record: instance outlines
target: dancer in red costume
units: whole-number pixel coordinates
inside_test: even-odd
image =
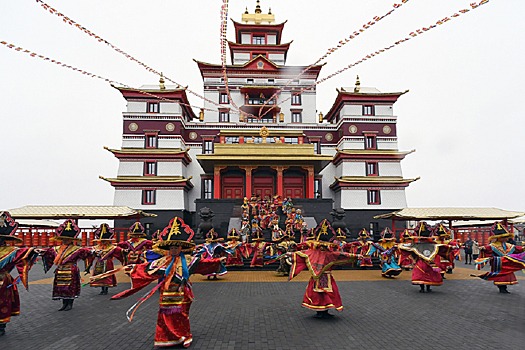
[[[432,235],[432,231],[426,222],[420,222],[415,230],[417,235],[413,237],[413,243],[405,243],[398,245],[402,256],[406,258],[409,256],[413,258],[415,262],[412,272],[412,285],[420,285],[420,293],[425,293],[425,287],[427,293],[432,291],[430,286],[439,286],[443,284],[442,271],[440,267],[442,258],[447,256],[450,246],[436,243]]]
[[[18,225],[12,218],[8,212],[2,212],[0,215],[0,336],[4,336],[7,323],[10,322],[12,316],[18,316],[20,313],[20,302],[17,284],[17,280],[21,281],[27,290],[28,287],[28,273],[38,254],[31,248],[20,248],[6,244],[9,242],[22,242],[20,238],[14,236]],[[16,267],[19,276],[15,281],[10,273]]]
[[[126,264],[136,264],[145,262],[143,255],[144,252],[152,248],[152,241],[147,239],[145,234],[143,225],[137,220],[129,229],[128,237],[131,237],[127,240],[119,243],[117,245],[124,250],[126,257]]]
[[[491,244],[482,247],[480,256],[475,263],[478,269],[480,269],[488,263],[490,263],[491,271],[487,273],[477,276],[483,279],[491,281],[498,287],[500,293],[508,294],[507,286],[510,285],[518,284],[515,274],[511,271],[506,271],[506,273],[500,273],[503,269],[503,259],[509,255],[523,252],[523,247],[514,245],[506,241],[513,236],[505,227],[502,223],[497,222],[491,227],[490,238]],[[504,261],[509,261],[509,258]]]
[[[337,285],[330,271],[334,265],[349,264],[355,262],[356,258],[360,258],[360,255],[353,254],[339,251],[336,234],[329,222],[325,219],[314,229],[312,238],[303,243],[307,248],[293,253],[293,262],[290,273],[289,279],[296,277],[301,271],[306,270],[310,271],[311,276],[303,298],[302,306],[316,311],[318,313],[313,317],[320,318],[328,318],[334,316],[328,313],[329,309],[343,310],[343,306]]]
[[[218,270],[220,263],[226,258],[208,259],[204,262],[200,256],[191,257],[183,252],[191,252],[195,246],[192,240],[195,233],[179,218],[175,216],[160,234],[160,239],[157,243],[158,248],[168,251],[167,255],[151,262],[128,266],[127,270],[131,277],[132,283],[132,288],[112,297],[112,299],[120,299],[132,295],[158,279],[159,283],[128,311],[128,318],[131,322],[134,313],[138,307],[158,290],[160,291],[159,306],[154,345],[158,347],[168,347],[176,345],[190,346],[193,339],[190,329],[189,315],[190,307],[194,298],[191,283],[189,279],[191,274],[197,273],[206,275]]]
[[[82,240],[75,237],[80,233],[80,229],[73,220],[68,219],[61,226],[57,228],[54,240],[60,243],[60,245],[48,248],[40,251],[44,265],[44,270],[46,273],[50,270],[52,266],[56,266],[53,284],[52,300],[62,300],[63,304],[59,311],[68,311],[72,309],[74,300],[79,297],[81,288],[80,272],[77,264],[78,260],[84,260],[84,264],[87,268],[87,259],[93,256],[93,252],[91,248],[82,248],[76,244]]]
[[[113,260],[116,259],[122,264],[124,263],[124,257],[122,249],[112,243],[114,235],[114,231],[110,228],[108,224],[104,223],[94,232],[95,239],[93,241],[98,243],[93,248],[93,258],[90,259],[90,266],[94,265],[92,275],[95,276],[107,273],[109,271],[114,270],[114,264]],[[94,282],[89,283],[91,287],[101,287],[100,295],[107,295],[110,287],[117,287],[117,280],[115,274],[102,279],[98,279]]]

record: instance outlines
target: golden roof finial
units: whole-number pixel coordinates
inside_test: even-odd
[[[249,14],[247,7],[246,7],[244,15],[245,14]]]
[[[354,91],[356,93],[360,92],[360,80],[358,75],[357,75]]]
[[[266,23],[270,24],[275,22],[275,16],[271,13],[271,7],[268,13],[269,14],[263,14],[261,8],[260,4],[260,0],[257,0],[256,5],[255,12],[250,14],[247,8],[246,9],[242,16],[242,21],[246,23],[252,23],[259,24]]]
[[[260,5],[260,0],[257,0],[256,3],[257,3],[256,6],[255,13],[258,14],[262,13]]]
[[[271,15],[272,14],[271,9],[271,8],[270,6],[268,14]]]
[[[202,121],[200,122],[204,121],[204,108],[201,108],[199,114],[199,121]]]
[[[324,118],[324,116],[322,112],[320,112],[319,115],[319,123],[322,123]]]
[[[164,84],[165,82],[162,71],[160,77],[159,82],[160,90],[165,90],[165,86]]]

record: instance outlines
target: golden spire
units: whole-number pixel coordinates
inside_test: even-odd
[[[202,121],[200,122],[204,121],[204,108],[201,108],[199,114],[199,121]]]
[[[355,93],[359,93],[360,91],[360,83],[359,76],[357,75],[354,91]]]
[[[320,112],[319,115],[319,123],[322,123],[324,118],[324,116],[322,112]]]
[[[165,90],[165,86],[164,84],[165,82],[162,71],[160,77],[159,82],[160,90]]]
[[[268,14],[263,14],[262,11],[260,4],[260,0],[257,0],[255,11],[254,13],[249,13],[247,7],[246,10],[242,16],[242,21],[246,23],[249,23],[260,24],[264,22],[270,24],[275,22],[275,17],[272,13],[270,8]]]

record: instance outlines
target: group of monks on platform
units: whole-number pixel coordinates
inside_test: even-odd
[[[111,299],[120,299],[138,292],[154,281],[159,281],[129,309],[126,315],[131,322],[138,307],[159,291],[159,308],[154,342],[157,347],[180,345],[187,347],[192,343],[188,311],[194,298],[190,278],[193,273],[215,278],[226,273],[226,266],[240,264],[249,253],[253,254],[252,266],[257,266],[263,259],[286,262],[281,273],[293,278],[306,269],[311,277],[304,295],[302,305],[317,312],[315,318],[330,318],[329,309],[341,311],[343,307],[338,288],[330,270],[336,265],[353,264],[364,267],[370,266],[372,255],[377,253],[383,266],[382,275],[393,277],[404,269],[412,269],[412,283],[421,286],[421,292],[430,291],[430,286],[443,284],[443,274],[453,266],[459,245],[446,239],[447,231],[441,224],[433,228],[423,222],[417,225],[414,236],[406,230],[398,243],[390,230],[383,231],[381,240],[372,243],[366,230],[362,230],[357,241],[347,243],[341,230],[334,230],[328,220],[324,220],[307,232],[299,242],[295,242],[293,235],[284,232],[269,245],[260,238],[252,237],[252,242],[243,242],[236,228],[229,231],[227,244],[212,228],[206,235],[206,242],[196,247],[194,240],[194,231],[181,219],[175,216],[163,230],[150,240],[146,239],[143,226],[137,221],[129,228],[129,240],[117,244],[113,242],[114,231],[104,223],[95,232],[95,246],[80,248],[77,236],[81,231],[73,220],[66,220],[56,231],[55,241],[57,245],[42,249],[17,247],[6,243],[19,240],[14,234],[18,225],[6,211],[0,214],[0,335],[5,334],[5,327],[11,317],[21,313],[17,285],[20,281],[27,289],[29,270],[40,255],[46,272],[55,265],[52,299],[63,301],[60,311],[71,311],[74,299],[79,296],[82,283],[77,262],[83,259],[90,273],[89,286],[102,288],[100,294],[105,295],[110,287],[116,286],[115,273],[123,271],[131,277],[131,288],[115,295]],[[477,262],[479,266],[490,263],[492,270],[477,277],[493,281],[504,294],[507,285],[517,283],[513,272],[525,268],[525,259],[522,249],[506,242],[510,234],[500,222],[492,227],[492,244],[482,248],[482,254]],[[16,268],[19,275],[15,280],[10,273]],[[115,269],[114,259],[122,264]],[[265,247],[262,251],[258,245],[262,241]]]

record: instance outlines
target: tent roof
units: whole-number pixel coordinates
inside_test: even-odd
[[[508,211],[496,208],[404,208],[400,210],[385,214],[374,216],[374,218],[379,219],[408,220],[499,220],[516,218],[525,215],[525,212],[520,212]]]
[[[148,213],[139,210],[133,209],[126,206],[30,206],[32,205],[8,210],[14,219],[114,219],[136,217],[153,217],[157,215]]]

